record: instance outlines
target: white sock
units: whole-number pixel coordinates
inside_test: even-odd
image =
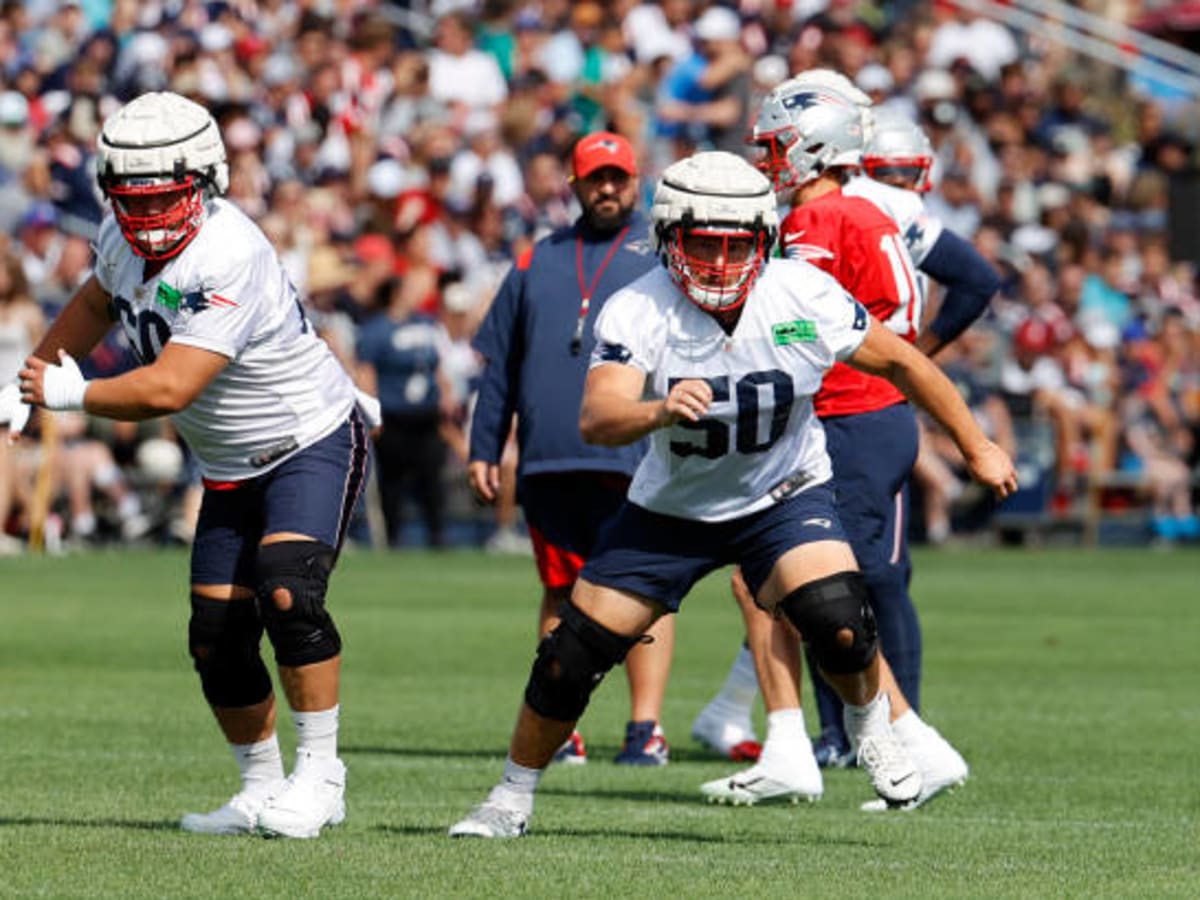
[[[797,752],[802,752],[806,744],[811,747],[806,731],[801,708],[789,708],[767,713],[767,732],[759,762],[768,766],[778,763],[789,765],[794,763]]]
[[[272,734],[269,738],[255,743],[247,744],[229,744],[241,774],[243,790],[253,793],[264,790],[284,778],[284,769],[277,734]]]
[[[337,756],[337,745],[339,714],[339,705],[335,706],[327,710],[308,712],[293,711],[293,718],[297,732],[297,752],[306,751],[316,758],[333,758]]]
[[[491,792],[488,799],[528,815],[532,812],[534,794],[544,770],[521,766],[508,757],[500,783]]]
[[[709,705],[719,707],[730,719],[739,718],[749,719],[758,688],[758,684],[751,651],[744,645],[740,650],[721,689]]]
[[[889,732],[890,705],[886,694],[881,689],[876,697],[863,706],[856,706],[848,703],[844,704],[844,725],[852,746],[856,749],[863,738]]]
[[[902,743],[909,745],[919,740],[929,728],[914,710],[910,709],[895,720],[891,724],[893,730]]]
[[[140,500],[137,494],[131,492],[124,495],[118,503],[118,514],[123,520],[142,513]]]
[[[71,520],[71,533],[77,537],[86,537],[91,535],[95,532],[97,525],[97,521],[95,515],[90,512],[85,512],[73,516]]]

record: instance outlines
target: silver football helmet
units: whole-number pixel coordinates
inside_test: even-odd
[[[749,140],[762,151],[757,167],[770,178],[777,192],[802,186],[831,167],[858,165],[861,159],[863,135],[861,108],[837,91],[797,77],[784,82],[772,90],[764,100]]]
[[[919,192],[927,192],[930,187],[930,175],[934,160],[934,153],[928,137],[918,124],[900,113],[881,111],[876,117],[874,129],[863,151],[862,165],[867,174],[874,179]]]
[[[776,239],[779,221],[775,196],[768,179],[738,155],[720,151],[702,152],[674,163],[664,171],[656,189],[650,214],[650,238],[653,247],[681,290],[702,309],[713,313],[735,309],[744,303]]]
[[[204,220],[206,199],[226,192],[229,179],[225,150],[218,126],[206,109],[181,95],[167,92],[146,93],[129,102],[106,120],[97,143],[97,175],[99,185],[112,204],[117,223],[134,252],[147,259],[160,260],[176,256],[197,233]]]
[[[871,97],[861,89],[847,76],[835,70],[827,68],[813,68],[800,73],[791,79],[792,84],[814,88],[823,88],[834,92],[858,107],[862,122],[864,143],[869,141],[873,126],[875,112]]]

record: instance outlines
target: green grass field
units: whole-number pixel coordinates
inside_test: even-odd
[[[740,641],[740,622],[720,576],[707,580],[685,603],[664,720],[674,760],[663,770],[628,770],[611,764],[627,713],[624,679],[617,673],[600,688],[583,723],[593,760],[584,768],[552,769],[544,778],[530,837],[510,842],[450,841],[444,832],[496,779],[533,648],[536,578],[531,561],[470,554],[347,554],[334,580],[332,605],[346,642],[341,748],[349,769],[348,822],[313,842],[187,836],[175,828],[180,813],[218,806],[235,788],[236,770],[200,696],[186,651],[186,557],[177,551],[0,560],[0,896],[161,898],[178,897],[1132,897],[1200,897],[1200,554],[1184,553],[1047,551],[922,553],[914,586],[926,635],[925,715],[968,756],[973,776],[964,788],[916,813],[873,816],[857,811],[871,791],[858,771],[828,773],[823,801],[807,807],[723,808],[702,805],[696,787],[732,767],[705,755],[687,736],[692,716],[718,687]],[[293,733],[285,712],[280,731],[289,759]]]

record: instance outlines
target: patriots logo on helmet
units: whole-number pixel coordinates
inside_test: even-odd
[[[806,90],[801,92],[782,98],[782,106],[787,109],[806,109],[818,105],[832,103],[845,106],[847,102],[838,95],[828,91]]]

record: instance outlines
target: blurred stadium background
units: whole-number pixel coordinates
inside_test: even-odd
[[[476,364],[467,343],[506,268],[523,248],[576,213],[562,161],[577,136],[607,126],[625,133],[637,146],[648,190],[665,164],[699,147],[739,149],[758,96],[788,74],[818,65],[842,70],[877,100],[920,119],[937,149],[930,209],[978,246],[1004,276],[989,314],[940,360],[991,431],[1020,457],[1023,490],[999,509],[970,488],[945,440],[929,428],[914,484],[913,537],[923,541],[1167,545],[1196,542],[1200,411],[1200,178],[1197,174],[1200,6],[1166,2],[850,2],[843,0],[524,2],[513,0],[197,2],[193,0],[28,0],[0,5],[0,378],[8,380],[33,340],[89,270],[89,248],[103,210],[92,177],[94,139],[105,114],[140,91],[171,88],[209,106],[221,124],[232,163],[232,199],[255,217],[276,244],[314,319],[351,369],[358,327],[401,291],[444,324],[443,366],[452,387],[438,409],[448,452],[440,484],[448,524],[434,536],[414,504],[392,544],[483,545],[500,552],[528,551],[518,516],[475,509],[463,484],[463,426]],[[0,449],[0,554],[121,543],[187,543],[195,510],[196,471],[167,423],[115,425],[64,414],[48,429],[45,416],[18,450]],[[129,349],[117,332],[87,360],[88,375],[113,374],[129,364]],[[376,506],[365,505],[354,540],[378,547],[388,544]],[[724,4],[737,18],[708,17],[696,34],[704,10]],[[722,71],[718,85],[700,88],[700,72]]]

